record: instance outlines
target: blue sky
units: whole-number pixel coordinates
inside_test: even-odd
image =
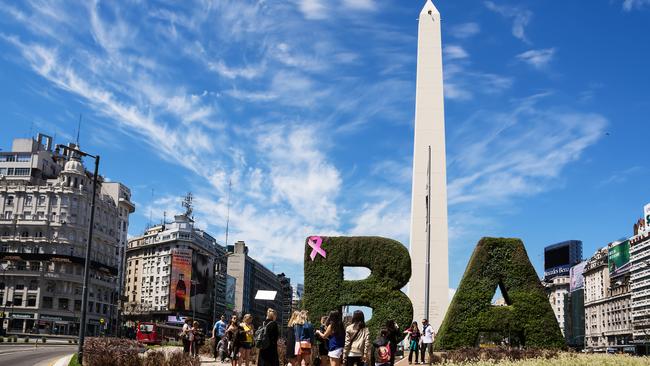
[[[417,17],[424,1],[341,0],[144,2],[46,1],[0,2],[0,147],[8,150],[12,138],[43,132],[55,135],[59,143],[74,139],[78,118],[82,113],[81,146],[102,156],[101,174],[130,186],[138,209],[131,219],[130,235],[140,234],[152,215],[154,222],[181,210],[180,197],[190,190],[195,194],[197,223],[224,242],[228,180],[233,182],[229,240],[245,240],[258,260],[301,281],[302,244],[306,235],[382,235],[408,243],[416,59]],[[456,287],[475,244],[481,236],[521,237],[540,275],[544,245],[568,239],[583,239],[586,256],[618,237],[631,235],[632,226],[649,200],[647,150],[650,108],[650,41],[650,0],[623,0],[580,2],[493,1],[437,1],[443,21],[450,241],[450,287]]]

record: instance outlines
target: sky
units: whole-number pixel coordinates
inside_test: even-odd
[[[229,244],[244,239],[255,259],[301,283],[303,247],[307,235],[380,235],[409,243],[418,13],[426,1],[351,0],[90,1],[0,1],[0,149],[9,150],[12,138],[34,136],[38,131],[54,136],[58,144],[75,140],[81,116],[80,144],[82,149],[102,156],[101,175],[130,186],[137,209],[131,216],[130,236],[141,235],[146,226],[182,211],[181,198],[189,191],[194,192],[196,224],[224,243],[230,181]],[[564,2],[455,0],[434,2],[442,16],[448,182],[450,288],[456,289],[475,244],[483,236],[521,237],[539,274],[543,275],[543,246],[569,239],[583,240],[585,258],[615,239],[632,235],[632,227],[650,198],[647,140],[650,124],[650,0],[568,1]]]

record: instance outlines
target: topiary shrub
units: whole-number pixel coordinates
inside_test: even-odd
[[[537,274],[531,263],[521,240],[506,238],[483,238],[477,244],[460,284],[447,312],[436,338],[434,347],[438,350],[451,350],[463,347],[474,347],[478,345],[480,332],[492,332],[509,337],[514,335],[522,346],[544,348],[565,348],[566,344]],[[491,301],[498,285],[508,306],[492,306]]]
[[[393,320],[402,327],[409,325],[413,315],[412,305],[409,299],[401,290],[409,281],[411,274],[411,260],[407,249],[397,241],[380,237],[311,237],[306,239],[304,261],[304,272],[305,288],[303,304],[309,311],[312,322],[318,323],[320,317],[336,309],[340,311],[343,306],[349,305],[370,307],[373,311],[372,319],[367,323],[374,338],[380,327],[388,320]],[[344,281],[344,270],[345,266],[354,267],[368,267],[372,272],[367,279],[357,281]],[[312,248],[309,238],[318,238],[323,241],[320,247],[327,253],[325,257],[317,253],[312,261]]]

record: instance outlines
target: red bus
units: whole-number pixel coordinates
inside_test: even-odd
[[[182,331],[182,327],[179,327],[149,322],[139,322],[137,326],[136,340],[144,344],[150,344],[159,345],[164,341],[173,341],[178,340],[178,334]]]

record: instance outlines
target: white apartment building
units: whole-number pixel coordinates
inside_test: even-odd
[[[170,317],[183,316],[192,316],[203,320],[208,324],[212,322],[214,315],[225,313],[226,264],[227,266],[226,249],[217,243],[213,237],[206,232],[195,227],[193,219],[187,214],[174,216],[174,222],[158,225],[147,229],[142,236],[135,237],[128,241],[125,272],[126,283],[123,294],[126,298],[123,308],[125,319],[132,323],[144,320],[165,323]],[[185,289],[190,296],[189,305],[182,309],[177,309],[170,305],[175,294],[172,282],[178,281],[177,277],[172,279],[174,254],[187,253],[191,258],[191,268],[187,274]]]
[[[570,280],[570,276],[557,276],[547,281],[543,282],[547,292],[550,303],[557,320],[563,336],[565,336],[565,329],[567,325],[566,312],[566,302],[569,292]]]
[[[633,334],[634,342],[637,346],[642,354],[648,354],[648,346],[650,346],[650,233],[643,230],[638,230],[635,235],[630,240],[631,283],[632,294],[631,299],[633,330]]]
[[[37,139],[14,139],[11,151],[0,152],[0,303],[2,309],[2,327],[9,332],[19,333],[32,332],[77,335],[82,301],[83,273],[92,195],[92,177],[75,153],[65,148],[63,154],[52,150],[52,138],[39,134]],[[97,189],[88,301],[88,335],[99,334],[101,328],[110,335],[116,327],[117,305],[119,295],[120,245],[123,228],[128,228],[128,215],[135,209],[126,195],[121,203],[106,191],[111,186],[99,176]],[[127,207],[127,211],[120,211],[120,207]]]

